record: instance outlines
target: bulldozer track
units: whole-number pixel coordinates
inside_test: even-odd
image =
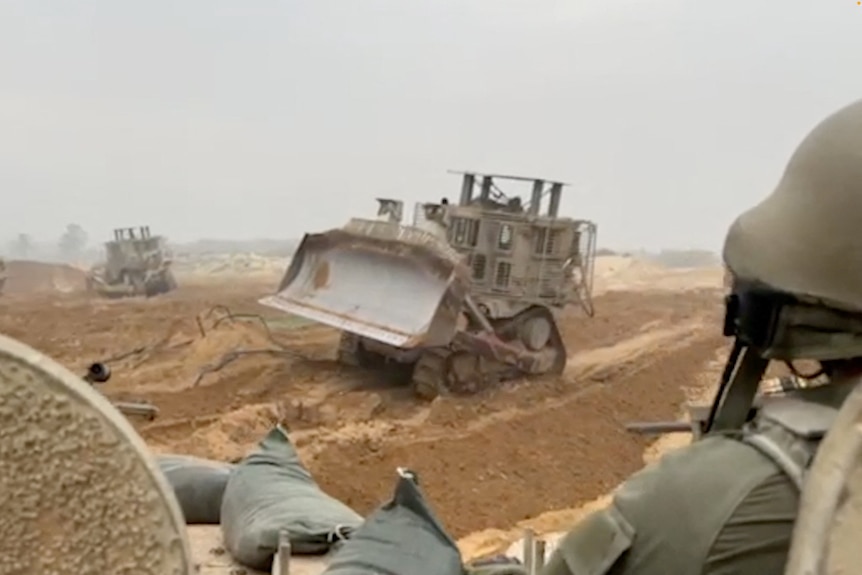
[[[469,347],[455,345],[425,350],[414,367],[411,383],[416,394],[427,401],[445,393],[456,395],[470,395],[490,389],[504,382],[526,376],[538,376],[548,374],[561,374],[565,369],[567,358],[567,350],[552,313],[547,308],[533,307],[514,317],[501,320],[495,327],[510,345],[523,346],[518,334],[520,328],[532,319],[541,318],[548,321],[550,331],[545,348],[535,353],[550,353],[554,356],[547,367],[539,367],[528,370],[477,352]],[[343,353],[339,347],[339,359],[344,362],[355,357],[357,352]],[[346,345],[356,345],[351,338],[342,336],[342,341]],[[365,362],[360,362],[351,365],[360,365]]]
[[[472,394],[491,387],[499,378],[494,377],[494,372],[487,369],[490,365],[496,368],[503,366],[498,362],[487,359],[466,350],[452,352],[447,359],[447,370],[444,375],[445,387],[450,393],[462,395]]]
[[[359,345],[360,337],[348,332],[342,332],[339,339],[339,343],[337,351],[337,361],[342,364],[357,367],[362,367],[361,362]]]
[[[550,309],[544,307],[536,306],[528,309],[513,317],[501,320],[496,327],[497,331],[509,343],[517,342],[523,344],[519,340],[519,330],[529,321],[535,319],[543,319],[548,322],[550,329],[549,338],[544,348],[552,351],[555,356],[549,369],[530,373],[536,375],[547,373],[559,374],[564,371],[567,359],[568,352],[559,329],[557,321]]]
[[[527,355],[532,354],[538,360],[524,365],[517,365],[510,360],[495,357],[486,351],[482,353],[467,341],[456,341],[448,346],[425,349],[413,365],[388,362],[384,355],[364,349],[362,337],[348,332],[341,333],[337,350],[337,361],[344,365],[361,368],[380,368],[402,365],[408,369],[410,384],[419,398],[430,400],[442,394],[471,395],[493,388],[504,382],[523,377],[562,373],[566,367],[567,351],[553,313],[547,308],[537,306],[525,310],[516,316],[496,321],[494,326],[498,336],[510,346],[519,349],[519,353]],[[536,350],[528,349],[520,330],[529,322],[536,319],[546,320],[548,328],[547,340],[543,348]]]
[[[445,384],[451,350],[447,348],[430,348],[423,353],[415,364],[411,381],[414,392],[418,397],[428,400],[432,400],[446,390]]]
[[[564,372],[567,361],[567,349],[552,312],[544,307],[533,307],[514,317],[502,320],[495,326],[508,344],[524,348],[523,342],[519,338],[519,329],[532,319],[541,318],[547,320],[550,328],[548,340],[544,348],[535,353],[554,354],[549,366],[529,370],[479,353],[474,349],[456,344],[424,352],[414,369],[413,386],[419,396],[428,399],[443,393],[458,395],[468,395],[482,392],[505,382],[527,376],[538,376],[548,374],[558,375]]]

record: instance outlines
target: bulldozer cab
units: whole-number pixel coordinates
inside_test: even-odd
[[[149,226],[141,226],[137,227],[119,228],[113,230],[113,239],[105,243],[107,255],[107,266],[110,271],[131,270],[143,270],[156,268],[168,262],[169,258],[165,243],[165,239],[161,236],[151,234]]]
[[[464,255],[471,274],[472,292],[488,306],[496,306],[504,309],[490,310],[493,317],[509,315],[511,306],[544,305],[559,308],[572,303],[581,305],[588,315],[594,314],[591,297],[595,254],[596,225],[591,221],[559,217],[564,182],[522,177],[462,172],[461,193],[457,204],[444,206],[447,218],[447,240],[458,252]],[[529,199],[504,192],[499,185],[501,181],[531,185]]]
[[[105,243],[106,260],[92,268],[88,274],[88,285],[103,295],[109,297],[121,297],[139,295],[150,296],[168,292],[176,288],[177,283],[171,269],[172,258],[164,237],[151,234],[149,226],[113,229],[113,239]]]

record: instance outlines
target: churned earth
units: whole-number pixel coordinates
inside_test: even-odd
[[[17,290],[0,297],[0,331],[25,342],[81,373],[95,360],[109,363],[114,376],[103,388],[108,398],[151,402],[161,410],[155,422],[133,421],[153,451],[185,453],[231,461],[247,453],[276,420],[286,423],[305,462],[324,490],[365,514],[390,496],[399,466],[415,470],[434,509],[469,557],[502,547],[517,535],[516,526],[528,525],[542,532],[563,529],[579,515],[576,509],[603,496],[643,464],[648,440],[625,432],[626,421],[677,419],[685,399],[712,383],[716,358],[727,346],[721,335],[721,269],[670,270],[629,258],[604,256],[597,262],[595,317],[586,318],[575,309],[567,311],[561,325],[570,358],[563,377],[514,382],[472,397],[442,398],[426,404],[379,375],[335,364],[336,331],[261,307],[255,301],[274,287],[279,277],[216,275],[184,282],[178,291],[149,299],[101,300],[60,280],[58,289]],[[16,284],[28,285],[23,275]]]

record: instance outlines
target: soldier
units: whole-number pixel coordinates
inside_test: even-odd
[[[832,423],[839,408],[862,374],[862,266],[855,265],[862,243],[858,228],[862,213],[862,99],[825,119],[807,136],[794,153],[777,188],[768,198],[736,219],[725,238],[724,259],[732,277],[724,334],[734,337],[734,347],[703,438],[632,476],[618,489],[609,507],[588,517],[566,535],[544,569],[543,575],[715,575],[748,573],[780,575],[784,570],[804,477],[821,438]],[[782,396],[765,397],[756,410],[751,403],[769,361],[791,362],[810,359],[820,363],[823,374],[805,374],[828,379],[827,384],[787,391]]]

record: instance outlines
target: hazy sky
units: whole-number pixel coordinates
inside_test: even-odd
[[[459,182],[446,169],[469,169],[554,177],[575,183],[564,199],[565,214],[597,220],[601,245],[624,247],[718,247],[732,216],[771,191],[797,141],[824,115],[862,95],[862,8],[851,0],[608,1],[604,0],[308,0],[304,2],[263,0],[0,0],[0,196],[2,200],[2,239],[25,231],[44,241],[59,235],[66,223],[79,222],[99,241],[115,226],[147,223],[172,239],[286,237],[343,224],[351,215],[373,215],[376,196],[399,197],[411,203],[457,195]]]

